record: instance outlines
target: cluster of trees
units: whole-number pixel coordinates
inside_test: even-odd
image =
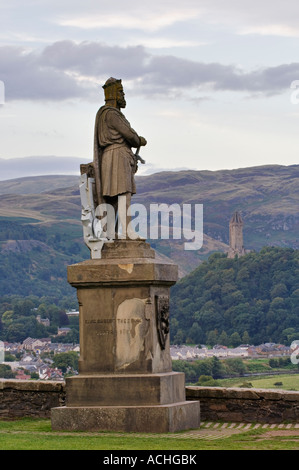
[[[69,370],[74,371],[78,371],[78,359],[79,359],[78,355],[79,354],[74,351],[70,351],[66,353],[63,353],[55,354],[53,358],[53,362],[52,367],[56,368],[61,369],[64,374]]]
[[[9,379],[11,378],[15,378],[15,374],[16,375],[12,370],[10,366],[5,364],[0,364],[0,378],[5,378]]]
[[[77,304],[73,297],[62,297],[61,299],[45,297],[39,298],[35,296],[22,297],[16,296],[4,296],[0,298],[0,340],[11,342],[23,342],[27,337],[38,338],[51,337],[53,343],[54,341],[75,343],[79,342],[79,329],[78,318],[73,318],[69,319],[65,312],[71,308],[77,308]],[[67,335],[56,337],[58,327],[70,326],[71,330]],[[42,318],[48,318],[50,321],[50,326],[46,326],[36,320],[39,314]]]
[[[201,376],[206,376],[217,379],[229,376],[231,377],[244,375],[248,370],[244,362],[241,358],[233,358],[222,361],[214,355],[213,357],[201,360],[192,361],[192,362],[180,360],[173,361],[173,370],[179,372],[185,373],[186,382],[191,383],[196,383]]]
[[[298,371],[298,365],[292,364],[289,357],[273,358],[260,361],[245,360],[241,358],[220,359],[214,355],[213,357],[205,359],[192,361],[176,360],[173,361],[173,370],[179,372],[183,372],[186,378],[186,382],[201,385],[216,385],[215,380],[230,377],[237,377],[252,373],[260,372],[260,373],[273,371],[273,369],[280,370],[285,370],[285,369]]]
[[[299,270],[299,250],[288,248],[264,247],[259,253],[253,252],[239,258],[228,259],[226,254],[216,253],[212,255],[195,270],[171,288],[171,340],[173,344],[191,343],[213,345],[218,343],[228,346],[236,346],[241,343],[260,344],[266,342],[289,344],[294,340],[299,338],[299,290],[298,286]]]

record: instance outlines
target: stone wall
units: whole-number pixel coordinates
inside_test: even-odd
[[[191,401],[200,400],[201,421],[210,421],[275,423],[290,422],[299,422],[299,392],[295,392],[279,390],[271,390],[255,389],[187,386],[186,391],[186,398]],[[12,380],[0,379],[0,418],[10,419],[22,417],[36,417],[49,418],[51,408],[65,405],[65,386],[64,382],[24,380]]]
[[[64,382],[44,381],[5,379],[0,379],[0,418],[11,419],[9,418],[30,417],[39,417],[43,418],[50,417],[50,408],[64,405],[65,395],[64,386]]]
[[[204,387],[186,387],[186,394],[187,400],[200,400],[201,421],[217,421],[236,422],[253,423],[251,422],[266,423],[299,422],[299,392],[286,391],[282,390],[271,390],[248,388],[250,389],[240,388]]]

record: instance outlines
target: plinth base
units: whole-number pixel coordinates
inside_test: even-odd
[[[52,429],[57,430],[84,431],[113,431],[155,433],[164,433],[196,428],[200,426],[200,405],[198,401],[186,402],[184,374],[172,371],[169,332],[169,289],[177,281],[177,266],[171,263],[165,263],[155,259],[155,253],[145,241],[134,241],[124,240],[103,246],[102,259],[93,259],[68,267],[68,282],[77,289],[79,306],[80,344],[79,375],[66,379],[66,406],[52,409]]]
[[[139,406],[162,405],[186,401],[185,388],[185,377],[183,373],[175,372],[161,374],[135,374],[129,375],[125,374],[119,375],[115,374],[109,375],[93,375],[89,376],[80,374],[66,379],[66,406],[76,407],[118,406]]]
[[[184,401],[180,403],[152,406],[120,406],[112,407],[108,406],[90,407],[65,407],[53,408],[51,412],[52,430],[85,431],[119,431],[128,432],[159,433],[174,432],[189,429],[199,428],[200,420],[199,402]]]

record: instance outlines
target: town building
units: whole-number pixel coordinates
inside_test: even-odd
[[[36,319],[38,323],[42,324],[47,327],[51,326],[50,325],[50,321],[49,318],[41,318],[41,315],[37,315]]]

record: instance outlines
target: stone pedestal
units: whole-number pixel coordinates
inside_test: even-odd
[[[52,409],[52,428],[56,430],[109,430],[133,432],[166,432],[199,427],[199,402],[185,401],[185,379],[184,374],[172,371],[169,343],[169,288],[177,281],[177,265],[159,262],[155,257],[155,253],[145,241],[120,240],[104,245],[101,259],[93,259],[68,267],[68,282],[77,289],[80,315],[80,346],[79,375],[66,379],[66,406]]]

